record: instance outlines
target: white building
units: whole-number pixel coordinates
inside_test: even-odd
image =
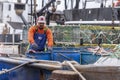
[[[20,38],[22,41],[22,36],[23,28],[24,24],[22,23],[24,23],[21,17],[22,14],[22,18],[23,17],[25,21],[29,22],[28,17],[29,19],[28,12],[29,11],[31,10],[27,10],[31,8],[28,8],[28,4],[21,3],[17,3],[6,1],[1,1],[0,4],[0,33],[1,35],[6,24],[8,29],[9,27],[9,33],[6,34],[20,34]]]
[[[16,9],[19,8],[19,4],[18,6],[17,3],[9,2],[0,2],[0,20],[2,20],[2,22],[10,21],[11,22],[19,22],[23,23],[21,19],[16,13]],[[22,10],[23,8],[23,13],[22,13],[25,19],[28,20],[28,5],[26,4],[24,4],[20,3],[23,5]]]

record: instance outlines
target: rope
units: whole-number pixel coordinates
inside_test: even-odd
[[[28,64],[40,62],[38,61],[29,61],[27,62],[26,62],[17,66],[14,67],[10,69],[5,69],[1,71],[0,70],[0,75],[13,71],[24,66]]]
[[[68,57],[65,55],[61,53],[56,53],[63,57],[69,60],[74,60],[72,59],[69,57]]]
[[[86,80],[86,79],[74,66],[69,62],[71,61],[66,61],[66,62],[76,73],[80,76],[82,80]]]

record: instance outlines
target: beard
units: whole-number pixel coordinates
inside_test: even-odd
[[[39,29],[43,29],[43,26],[39,26]]]

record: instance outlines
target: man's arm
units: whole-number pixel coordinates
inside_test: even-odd
[[[34,43],[34,34],[35,30],[34,27],[30,27],[29,31],[28,32],[28,39],[29,43],[32,43],[30,44]]]
[[[47,34],[48,46],[48,47],[52,47],[53,45],[53,35],[51,30],[49,28],[46,33]]]

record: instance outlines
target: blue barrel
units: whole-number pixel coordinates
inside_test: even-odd
[[[45,74],[44,75],[45,80],[48,80],[49,76],[50,78],[51,72],[51,71],[39,69],[38,68],[28,67],[24,66],[24,67],[19,68],[15,70],[8,72],[10,73],[5,73],[0,75],[0,80],[41,80],[41,75]],[[4,66],[0,66],[1,67],[0,71],[3,69],[10,69],[18,65],[15,64],[6,62],[4,62],[0,61],[0,65],[2,65]]]
[[[59,61],[62,62],[66,60],[70,60],[68,61],[72,60],[77,61],[79,64],[81,61],[80,62],[81,58],[80,60],[81,57],[79,51],[65,50],[60,50],[62,51],[58,50],[55,50],[57,51],[53,51],[52,55],[52,59],[55,61]]]
[[[101,56],[102,55],[96,54],[91,53],[93,52],[84,51],[79,52],[81,53],[81,64],[92,64],[96,62]]]
[[[35,52],[37,53],[26,53],[26,57],[29,58],[31,58],[41,60],[52,60],[51,53],[47,52],[37,52],[39,53]]]

